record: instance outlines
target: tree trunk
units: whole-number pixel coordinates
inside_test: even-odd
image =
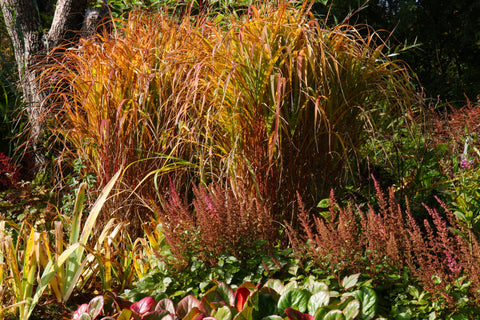
[[[34,0],[0,0],[0,4],[8,33],[13,45],[21,87],[23,94],[30,126],[30,143],[32,144],[36,165],[42,165],[45,161],[44,153],[38,148],[45,122],[45,109],[42,103],[46,93],[40,90],[39,77],[41,70],[42,59],[46,52],[43,44],[37,7]],[[80,30],[84,12],[87,5],[87,0],[58,0],[52,25],[46,38],[46,44],[50,49],[64,43],[71,42],[75,37],[74,30]]]

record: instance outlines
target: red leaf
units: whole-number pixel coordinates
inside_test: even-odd
[[[287,308],[285,311],[285,312],[290,320],[314,320],[314,318],[313,316],[299,311],[291,308]]]
[[[135,303],[130,306],[130,310],[140,314],[145,314],[146,312],[153,311],[155,304],[156,306],[156,301],[151,297],[146,297]]]
[[[244,287],[239,287],[235,292],[235,306],[238,311],[242,311],[244,306],[247,299],[250,295],[250,290]]]

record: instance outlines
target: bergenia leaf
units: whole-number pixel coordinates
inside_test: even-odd
[[[342,286],[344,289],[348,289],[353,287],[357,284],[360,274],[353,274],[355,275],[351,275],[344,278],[342,282]]]
[[[308,307],[308,302],[311,296],[311,292],[305,289],[292,289],[284,293],[280,298],[278,302],[278,308],[281,310],[285,310],[288,308],[294,308],[302,312],[306,312]]]
[[[355,299],[355,300],[350,301],[345,308],[344,307],[343,313],[345,316],[346,320],[351,320],[356,318],[360,311],[360,304],[359,300]]]
[[[216,292],[220,295],[222,299],[226,304],[228,306],[233,306],[235,302],[235,296],[233,291],[226,283],[222,282],[217,287]]]
[[[151,297],[146,297],[135,303],[130,306],[130,310],[140,314],[144,314],[150,311],[153,311],[155,304],[156,306],[156,301]]]
[[[214,318],[220,320],[231,320],[232,318],[232,311],[229,306],[224,306],[222,307],[217,309],[214,314]]]
[[[361,287],[358,291],[354,292],[354,296],[360,301],[361,307],[361,314],[363,318],[373,318],[375,314],[376,310],[377,302],[377,295],[375,291],[371,288],[367,287]]]
[[[323,319],[326,320],[344,320],[346,319],[345,316],[341,310],[332,310],[328,312]]]
[[[86,313],[88,313],[88,309],[89,305],[85,303],[85,304],[80,305],[76,311],[75,312],[73,316],[72,320],[78,320],[81,314]]]
[[[94,319],[102,312],[104,305],[104,297],[101,295],[98,296],[92,299],[88,305],[88,312],[90,315],[92,319]]]
[[[200,302],[197,298],[192,295],[189,295],[185,297],[178,303],[177,308],[176,314],[179,319],[184,319],[190,312],[193,308],[197,308],[200,304]]]
[[[285,311],[285,312],[290,320],[314,320],[314,318],[313,316],[299,311],[291,308],[287,308]]]
[[[144,320],[173,320],[173,318],[168,311],[163,310],[161,311],[156,311],[148,312],[143,315],[141,319]]]
[[[171,299],[166,298],[161,300],[156,304],[155,311],[160,311],[164,310],[174,315],[175,313],[175,308],[174,304]]]
[[[247,299],[250,295],[250,290],[244,287],[239,287],[235,292],[235,306],[238,311],[241,311],[243,308]]]
[[[328,305],[330,298],[330,292],[327,290],[321,290],[310,297],[308,304],[308,312],[311,314],[315,314],[316,311],[321,307]]]
[[[78,319],[79,320],[93,320],[91,316],[87,313],[84,313],[80,315]]]

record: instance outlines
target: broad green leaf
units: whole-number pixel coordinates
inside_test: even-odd
[[[260,318],[265,317],[271,315],[277,314],[277,301],[272,295],[268,294],[259,294],[258,297],[258,309],[255,309],[255,318]]]
[[[342,286],[344,289],[348,289],[354,287],[357,283],[360,275],[359,273],[357,274],[351,275],[344,278],[342,282]]]
[[[346,298],[345,296],[341,302],[341,303],[335,305],[335,309],[339,309],[341,310],[345,308],[351,301],[355,300],[356,299],[352,296],[347,296]]]
[[[360,308],[360,304],[359,300],[356,299],[351,301],[347,304],[343,310],[343,314],[345,315],[345,319],[348,320],[356,319],[354,318],[359,314]]]
[[[327,307],[321,307],[315,312],[314,316],[314,320],[323,320],[325,316],[331,309]]]
[[[279,294],[282,294],[284,290],[285,287],[281,281],[277,279],[269,279],[264,285],[264,287],[268,287],[273,289],[274,290]]]
[[[306,289],[291,289],[281,296],[278,302],[278,308],[281,310],[285,310],[288,308],[292,308],[297,310],[301,312],[305,312],[308,306],[308,302],[312,294]]]
[[[314,315],[319,308],[328,305],[330,299],[330,295],[329,291],[325,290],[321,290],[310,297],[308,304],[308,313],[312,315]]]
[[[299,288],[298,282],[295,280],[293,280],[286,284],[283,290],[283,293],[282,294],[288,291],[289,290]]]
[[[314,294],[322,290],[327,290],[328,292],[328,285],[324,282],[317,281],[313,276],[311,276],[304,281],[304,287],[309,290],[312,294]]]
[[[326,199],[322,199],[317,205],[318,208],[328,209],[330,206],[330,199],[328,198],[324,198]]]
[[[253,313],[254,309],[250,306],[246,306],[243,310],[236,315],[234,316],[233,320],[254,320]]]
[[[341,310],[332,310],[328,312],[323,319],[326,320],[346,320],[345,316]]]
[[[217,287],[216,291],[222,298],[226,305],[231,306],[233,307],[235,303],[235,295],[233,291],[226,283],[222,282]]]
[[[360,301],[361,307],[360,311],[363,318],[374,318],[376,311],[377,299],[377,295],[375,291],[371,288],[367,287],[362,287],[353,293],[354,297]]]
[[[199,310],[206,315],[210,316],[212,313],[213,309],[212,302],[218,302],[222,301],[222,298],[217,291],[217,286],[214,286],[206,292],[200,301]]]
[[[224,307],[219,308],[214,312],[213,317],[219,320],[231,320],[233,316],[231,309],[227,306],[222,306]]]

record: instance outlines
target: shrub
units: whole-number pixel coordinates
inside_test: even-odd
[[[436,210],[427,208],[430,218],[419,225],[412,216],[408,207],[404,212],[396,200],[392,189],[390,188],[388,201],[377,184],[378,213],[371,209],[363,211],[350,205],[345,208],[339,206],[332,193],[329,211],[320,216],[315,215],[311,217],[302,207],[299,217],[303,230],[297,233],[290,225],[289,234],[298,257],[311,257],[317,266],[331,272],[342,274],[356,272],[363,272],[380,281],[388,281],[390,274],[402,274],[405,268],[433,297],[444,297],[446,306],[451,308],[460,301],[455,288],[459,288],[459,279],[465,275],[470,283],[469,298],[473,304],[479,299],[479,274],[478,235],[458,224],[453,213],[445,208],[445,219]]]
[[[194,197],[191,209],[174,189],[170,190],[169,198],[162,200],[162,208],[158,215],[163,227],[166,240],[176,258],[187,263],[189,258],[195,257],[211,266],[216,264],[218,257],[225,255],[235,256],[241,261],[246,261],[256,256],[271,252],[279,238],[279,227],[272,217],[268,205],[255,198],[251,198],[245,190],[239,190],[235,193],[223,190],[220,186],[213,186],[207,189],[201,185],[193,188]]]
[[[5,190],[14,186],[20,181],[20,168],[13,163],[9,157],[0,152],[0,191]]]

